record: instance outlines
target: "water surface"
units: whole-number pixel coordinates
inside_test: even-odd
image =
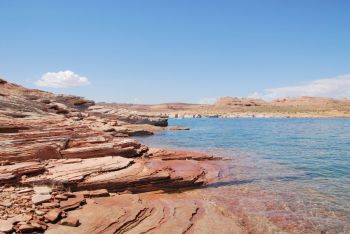
[[[275,196],[276,200],[282,199],[287,208],[279,209],[286,210],[298,219],[302,219],[310,224],[316,231],[327,231],[348,233],[350,221],[350,119],[265,119],[244,118],[240,119],[169,119],[170,126],[189,126],[191,131],[165,131],[150,137],[140,138],[138,140],[148,145],[156,147],[188,149],[216,153],[233,159],[233,164],[230,173],[236,180],[259,188]],[[249,212],[270,217],[276,214],[276,207],[273,214],[252,207]]]

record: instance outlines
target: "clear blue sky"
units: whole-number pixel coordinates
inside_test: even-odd
[[[196,102],[202,99],[223,96],[245,96],[268,89],[293,85],[350,73],[350,0],[284,0],[228,1],[180,0],[106,1],[68,0],[50,1],[38,0],[32,1],[0,0],[0,75],[6,79],[30,87],[36,87],[34,83],[45,73],[69,70],[90,80],[90,85],[65,89],[39,87],[43,89],[59,93],[71,93],[102,101],[154,103],[175,101]]]

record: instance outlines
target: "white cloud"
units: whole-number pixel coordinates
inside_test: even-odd
[[[205,97],[201,99],[200,99],[198,103],[199,104],[211,104],[215,103],[216,100],[217,102],[217,98],[209,97]]]
[[[262,93],[256,92],[248,96],[252,98],[272,99],[288,97],[309,96],[327,97],[340,98],[350,98],[350,74],[345,75],[337,76],[332,78],[322,79],[312,81],[304,84],[293,86],[289,86],[277,88],[272,88],[264,90]]]
[[[84,77],[77,74],[72,71],[68,70],[64,71],[54,72],[49,72],[42,75],[41,79],[35,82],[36,85],[42,87],[61,88],[65,88],[72,87],[89,85],[90,83],[87,77]]]

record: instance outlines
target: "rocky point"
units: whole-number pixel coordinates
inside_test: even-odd
[[[167,119],[162,116],[146,116],[96,106],[94,102],[80,97],[60,95],[25,88],[0,79],[0,233],[118,233],[178,233],[195,232],[200,233],[214,231],[221,225],[221,233],[230,233],[241,228],[232,224],[232,219],[221,214],[214,206],[195,197],[188,197],[184,191],[219,181],[222,170],[220,158],[205,154],[173,150],[151,149],[129,137],[137,135],[147,135],[167,129]],[[215,226],[212,219],[220,219],[220,225]],[[189,130],[186,128],[176,127],[172,130]],[[222,227],[223,221],[231,224]]]

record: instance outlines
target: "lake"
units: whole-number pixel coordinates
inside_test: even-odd
[[[166,131],[158,133],[153,136],[138,138],[139,141],[150,146],[167,148],[193,150],[212,153],[233,159],[230,174],[237,181],[242,181],[242,185],[238,183],[231,186],[242,186],[247,183],[270,193],[275,194],[275,198],[283,199],[293,214],[311,224],[317,231],[333,230],[346,233],[350,231],[350,119],[305,119],[261,118],[209,119],[169,119],[169,126],[189,126],[191,131]],[[246,211],[268,217],[271,214],[255,208],[254,211]]]

